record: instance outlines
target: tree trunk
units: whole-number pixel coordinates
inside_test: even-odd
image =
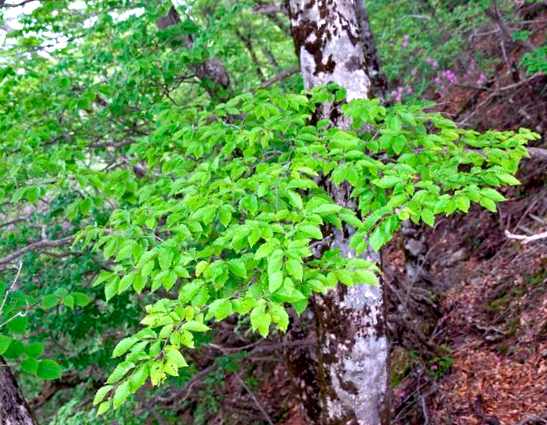
[[[25,400],[21,394],[16,381],[9,367],[1,357],[0,360],[0,425],[36,425],[32,414]]]
[[[317,383],[319,390],[320,424],[325,425],[386,425],[389,420],[388,391],[388,369],[389,349],[386,334],[383,288],[366,285],[356,285],[351,287],[339,287],[325,296],[316,298],[315,307],[318,341],[318,354]],[[358,0],[289,0],[289,13],[292,33],[306,88],[333,82],[345,88],[348,100],[369,97],[378,78],[379,68],[378,63],[372,63],[371,58],[376,56],[374,47],[364,43],[373,43],[364,7]],[[344,185],[336,187],[326,179],[325,187],[338,204],[355,209],[351,196],[350,188]],[[340,230],[333,229],[333,246],[339,248],[343,255],[350,257],[356,255],[348,245],[352,229],[344,228]],[[324,116],[335,117],[340,114],[332,109],[320,111]],[[379,256],[368,252],[366,256],[379,264]],[[341,120],[336,125],[348,125]],[[314,403],[307,398],[304,403]],[[368,75],[374,70],[374,75]]]

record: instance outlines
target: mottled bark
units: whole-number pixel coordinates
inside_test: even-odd
[[[389,422],[388,393],[388,359],[389,351],[385,325],[385,310],[382,286],[356,285],[349,288],[340,286],[326,296],[315,298],[315,312],[318,331],[318,365],[314,385],[318,386],[320,411],[318,423],[325,425],[385,425]],[[289,13],[292,33],[306,88],[333,82],[345,88],[348,100],[370,97],[373,87],[372,78],[378,78],[379,63],[367,63],[373,51],[376,58],[374,47],[364,45],[373,41],[363,8],[354,0],[289,0]],[[344,256],[351,257],[355,254],[348,245],[353,230],[346,227],[340,230],[332,229],[331,246],[338,247]],[[326,177],[323,185],[339,205],[355,208],[350,198],[350,188],[345,185],[338,187],[331,184]],[[320,113],[331,117],[340,115],[334,105]],[[379,256],[367,253],[367,257],[379,263]],[[344,120],[333,120],[335,124],[341,126],[348,125]],[[303,401],[313,406],[316,401],[307,399]]]
[[[36,425],[32,414],[25,400],[21,394],[16,381],[9,367],[1,357],[0,360],[0,425]]]
[[[305,87],[309,88],[331,82],[335,82],[346,89],[348,100],[368,97],[371,84],[370,79],[366,72],[365,58],[361,30],[353,0],[289,0],[289,16],[291,24],[291,30],[297,55],[300,61]]]

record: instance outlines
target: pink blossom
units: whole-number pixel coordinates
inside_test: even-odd
[[[442,77],[447,80],[450,84],[456,84],[458,80],[457,76],[456,75],[453,71],[449,70],[446,70],[442,72]]]
[[[438,63],[435,59],[431,58],[427,57],[429,58],[426,58],[426,63],[430,65],[432,68],[436,68],[438,67]]]

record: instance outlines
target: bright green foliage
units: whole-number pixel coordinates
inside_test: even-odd
[[[155,386],[188,365],[179,350],[194,347],[195,334],[209,331],[209,320],[222,320],[232,314],[249,315],[252,329],[267,337],[272,325],[284,331],[288,324],[287,304],[303,312],[312,293],[322,293],[340,283],[347,284],[376,284],[375,265],[359,258],[344,258],[334,249],[319,257],[313,255],[313,244],[344,223],[356,229],[350,244],[359,253],[367,249],[367,239],[375,251],[390,241],[404,219],[434,225],[435,215],[467,212],[473,202],[495,212],[495,204],[505,198],[493,188],[518,182],[513,176],[526,150],[522,145],[536,137],[530,131],[480,133],[456,128],[450,120],[413,106],[382,107],[377,100],[355,100],[341,108],[353,124],[350,130],[333,129],[326,120],[311,126],[311,116],[319,104],[332,101],[341,93],[321,88],[308,94],[288,94],[273,90],[238,96],[211,111],[185,110],[161,114],[155,132],[130,148],[131,155],[144,161],[148,177],[128,179],[131,192],[124,207],[114,210],[107,225],[87,227],[79,238],[116,261],[112,271],[102,272],[95,283],[104,285],[107,300],[127,291],[162,291],[170,295],[146,307],[143,330],[121,341],[114,350],[115,357],[126,355],[95,400],[101,411],[109,408],[111,400],[103,401],[111,390],[115,408],[149,378]],[[338,206],[318,180],[327,176],[335,185],[350,184],[357,211]],[[111,199],[116,205],[124,202],[121,197]]]
[[[527,71],[531,74],[542,72],[544,73],[547,72],[547,44],[546,44],[528,53],[524,56],[522,60],[522,64],[526,67]]]
[[[109,0],[88,1],[85,8],[66,13],[71,1],[50,0],[24,18],[25,28],[11,33],[12,46],[1,51],[3,67],[0,73],[0,199],[2,222],[23,216],[23,220],[1,228],[0,248],[1,258],[33,241],[56,241],[78,235],[70,252],[68,241],[62,254],[29,251],[25,256],[17,290],[10,292],[1,323],[25,311],[0,329],[0,354],[19,369],[44,379],[56,378],[62,371],[48,358],[54,356],[67,370],[114,369],[93,400],[99,414],[121,406],[147,381],[157,385],[190,372],[183,352],[203,344],[215,323],[237,314],[243,325],[266,337],[273,329],[288,329],[288,308],[303,312],[312,293],[323,293],[338,284],[377,284],[378,268],[362,258],[345,259],[335,250],[319,251],[316,246],[344,223],[355,229],[350,245],[357,251],[378,250],[390,240],[404,219],[434,225],[436,216],[468,211],[473,202],[493,211],[503,197],[495,188],[514,184],[519,161],[526,154],[524,143],[537,137],[528,131],[479,133],[457,128],[451,121],[413,105],[381,106],[377,100],[357,100],[341,107],[350,124],[346,130],[335,129],[328,121],[315,122],[313,114],[320,104],[343,100],[343,91],[333,87],[303,93],[298,75],[270,90],[256,90],[261,81],[296,64],[289,34],[281,30],[287,21],[274,22],[253,12],[255,2],[197,1],[180,12],[182,24],[159,31],[154,22],[167,11],[170,2]],[[215,57],[224,63],[232,79],[225,104],[208,95],[209,81],[198,81],[192,70],[206,59]],[[340,207],[325,189],[325,180],[350,186],[355,208]],[[72,414],[72,404],[60,412],[55,423],[102,423],[92,414]],[[46,55],[42,47],[52,31],[77,41]],[[237,31],[252,34],[263,77],[245,50]],[[15,276],[15,269],[0,267],[0,279],[5,291]],[[387,72],[396,75],[407,59],[399,54]],[[182,48],[177,39],[192,34],[193,48]],[[384,48],[388,33],[379,37]],[[125,20],[115,16],[132,11]],[[123,418],[131,417],[122,406]]]

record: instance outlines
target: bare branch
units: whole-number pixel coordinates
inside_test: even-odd
[[[268,15],[276,14],[280,13],[285,14],[287,13],[286,8],[280,5],[276,4],[259,4],[253,8],[253,12],[260,13]]]
[[[20,2],[16,4],[6,4],[5,1],[7,0],[0,0],[0,8],[15,8],[25,6],[23,5],[33,2],[38,0],[23,0]]]
[[[507,238],[521,241],[522,244],[527,244],[531,242],[547,238],[547,231],[538,234],[527,236],[529,235],[520,235],[512,233],[507,230],[506,229],[505,234]]]
[[[290,68],[280,72],[280,73],[270,79],[266,81],[261,84],[260,88],[266,88],[271,86],[276,83],[281,81],[299,72],[298,68],[294,67],[296,68]]]
[[[10,292],[11,292],[13,288],[16,284],[20,275],[20,274],[22,267],[22,262],[20,262],[18,268],[16,275],[10,286],[6,289],[2,302],[0,306],[0,316],[2,313],[5,305]]]
[[[12,262],[18,258],[31,251],[35,251],[47,248],[54,248],[69,244],[74,240],[74,236],[69,236],[64,238],[56,240],[41,240],[33,242],[26,246],[17,250],[11,254],[4,257],[0,259],[0,271],[5,270],[8,265]]]

